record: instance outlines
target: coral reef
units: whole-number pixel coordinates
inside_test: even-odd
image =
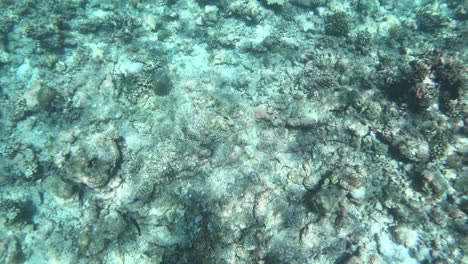
[[[211,0],[113,1],[109,0],[17,1],[0,1],[0,241],[0,263],[408,263],[466,263],[467,259],[468,179],[468,123],[466,43],[467,22],[466,1],[437,1]]]
[[[326,25],[325,26],[325,32],[327,35],[336,36],[347,36],[351,29],[351,23],[346,12],[342,11],[339,11],[327,16],[325,20]]]

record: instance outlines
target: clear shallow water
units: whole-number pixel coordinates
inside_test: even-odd
[[[2,17],[0,41],[0,225],[1,263],[397,263],[466,263],[467,204],[466,75],[466,4],[462,1],[254,1],[70,1],[1,1]]]

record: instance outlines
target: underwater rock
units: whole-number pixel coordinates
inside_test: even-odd
[[[19,240],[16,236],[8,236],[5,240],[2,236],[0,243],[0,247],[3,249],[0,252],[0,263],[22,263],[25,261],[21,261],[23,253],[22,252],[21,248],[21,244]]]
[[[400,143],[397,148],[398,148],[400,154],[405,158],[411,161],[417,162],[421,162],[428,161],[430,157],[430,147],[428,142],[423,140],[411,139],[407,139]]]
[[[70,154],[70,158],[66,166],[67,175],[65,177],[70,180],[78,183],[82,183],[91,188],[96,188],[104,186],[108,182],[109,178],[113,175],[120,159],[120,151],[115,141],[111,139],[108,139],[99,134],[88,138],[86,142],[82,142],[73,147]]]
[[[165,70],[159,69],[152,75],[153,81],[153,85],[152,87],[155,94],[159,96],[165,96],[169,94],[172,89],[174,85],[172,80],[169,77]]]
[[[157,39],[160,41],[164,41],[171,36],[171,32],[167,30],[163,29],[160,29],[157,34]]]
[[[14,165],[14,172],[16,175],[24,177],[27,180],[31,180],[35,179],[38,175],[39,169],[39,164],[37,160],[36,155],[31,148],[26,148],[21,150],[17,153],[12,161]]]
[[[0,171],[0,203],[5,202],[5,211],[0,211],[0,263],[106,263],[115,262],[144,263],[400,263],[466,263],[466,215],[468,211],[467,140],[468,107],[466,103],[466,55],[463,48],[466,29],[466,1],[442,1],[210,0],[181,1],[109,0],[13,1],[0,1],[4,24],[0,26]],[[31,219],[29,198],[38,206],[38,213]]]
[[[439,29],[448,24],[447,22],[447,18],[442,15],[441,13],[437,12],[430,7],[425,7],[416,14],[417,23],[418,25],[418,29],[428,32],[434,32],[438,29]]]
[[[205,24],[209,25],[213,25],[218,21],[219,11],[218,7],[217,7],[213,5],[206,5],[204,9],[203,20]]]
[[[95,233],[99,234],[99,237],[104,239],[111,240],[116,240],[121,233],[124,232],[127,226],[127,223],[120,213],[116,211],[112,211],[107,215],[101,220],[100,220],[98,224],[94,226],[97,232]]]
[[[57,91],[47,86],[41,86],[37,93],[37,99],[40,107],[44,109],[50,109],[52,101],[54,100],[57,95]]]
[[[429,79],[425,79],[424,81],[415,85],[410,88],[410,97],[413,101],[414,106],[418,109],[425,110],[436,103],[439,95],[439,85],[433,82]]]
[[[61,18],[55,17],[57,18],[37,21],[33,23],[27,24],[24,28],[24,35],[27,37],[38,41],[41,47],[50,50],[59,50],[64,47],[65,35],[63,31],[63,22]]]
[[[466,196],[468,193],[468,174],[467,172],[463,172],[459,174],[455,181],[454,188],[461,193],[464,193]],[[466,208],[468,209],[468,205]],[[467,209],[467,214],[468,212],[468,211]],[[468,203],[466,203],[467,205]]]
[[[255,250],[258,246],[258,243],[256,239],[255,233],[249,233],[244,239],[243,244],[244,248],[249,251]]]
[[[153,243],[159,246],[165,247],[170,246],[172,246],[182,242],[183,238],[178,236],[174,234],[169,230],[167,226],[145,225],[143,226],[142,227],[142,235],[143,239],[150,243]]]
[[[87,231],[83,231],[78,237],[77,239],[76,246],[80,251],[81,252],[86,253],[88,250],[91,240]]]
[[[346,194],[344,190],[335,185],[330,185],[324,188],[323,186],[316,192],[312,192],[308,200],[310,207],[314,210],[323,214],[327,214],[334,213],[339,211],[340,203],[345,197]]]
[[[381,108],[379,104],[374,102],[371,102],[368,107],[365,111],[365,113],[368,119],[372,121],[376,120],[380,117],[381,113]]]
[[[447,181],[444,177],[440,172],[426,171],[424,171],[420,174],[419,179],[419,187],[421,188],[422,192],[429,196],[431,196],[435,198],[439,198],[443,196],[448,190],[449,189],[449,185]]]
[[[239,1],[234,1],[228,6],[229,11],[239,16],[243,20],[248,23],[257,23],[261,21],[264,17],[265,16],[263,8],[260,5],[257,1],[253,1],[237,0]]]
[[[461,169],[468,164],[468,154],[466,153],[458,152],[454,152],[447,157],[446,164],[449,167],[455,169]]]
[[[50,191],[57,197],[63,199],[70,199],[73,195],[75,193],[75,189],[73,185],[73,184],[68,183],[58,178],[54,178],[56,179],[53,179],[49,186]]]

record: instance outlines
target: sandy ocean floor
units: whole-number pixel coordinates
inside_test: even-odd
[[[326,263],[468,263],[468,107],[467,100],[468,2],[444,0],[395,1],[381,0],[185,0],[47,0],[0,0],[0,36],[0,263],[130,264],[161,263],[239,264]]]

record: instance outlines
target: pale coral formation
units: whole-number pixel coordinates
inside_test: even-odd
[[[466,1],[310,0],[139,0],[117,1],[108,0],[0,1],[0,258],[0,263],[265,263],[467,263],[468,175],[468,123],[466,43],[467,27]]]

